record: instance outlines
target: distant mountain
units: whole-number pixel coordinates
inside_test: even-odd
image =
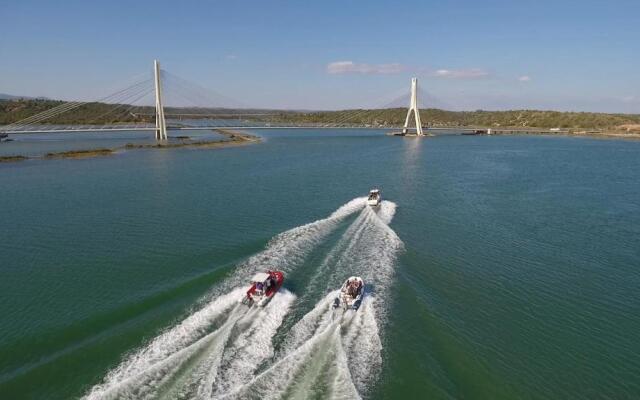
[[[8,100],[27,99],[48,99],[45,97],[37,97],[23,96],[19,96],[2,93],[0,93],[0,100]]]

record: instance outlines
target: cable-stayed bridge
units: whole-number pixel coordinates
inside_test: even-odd
[[[249,107],[241,102],[200,86],[161,69],[159,63],[155,61],[152,76],[146,75],[109,95],[92,101],[79,101],[63,102],[5,126],[0,126],[0,134],[72,132],[145,131],[154,132],[157,141],[164,141],[168,139],[167,131],[218,129],[244,129],[357,128],[369,128],[396,129],[406,134],[413,130],[421,137],[423,133],[419,110],[419,99],[426,97],[418,88],[416,79],[412,80],[411,91],[403,88],[400,95],[379,105],[361,109],[354,109],[335,112],[310,111],[270,110]],[[408,109],[404,125],[400,122],[389,123],[389,110]]]

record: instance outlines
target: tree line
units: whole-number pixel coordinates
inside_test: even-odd
[[[450,111],[430,108],[421,110],[421,118],[424,126],[439,127],[459,126],[472,127],[513,127],[536,128],[588,129],[614,129],[623,125],[640,124],[640,114],[542,111],[535,110],[485,111]],[[244,117],[263,122],[279,123],[322,124],[333,124],[337,122],[343,125],[396,126],[403,124],[406,114],[406,108],[378,109],[361,109],[334,111],[296,111],[254,110],[191,108],[173,108],[165,108],[165,114],[188,114],[190,118],[210,118],[214,115],[226,113],[222,118],[233,118],[233,114],[264,112],[269,115]],[[45,124],[92,124],[96,125],[139,122],[149,123],[154,121],[154,108],[149,106],[132,106],[124,104],[112,104],[93,102],[84,104],[70,111],[41,122]],[[63,101],[43,99],[13,99],[0,101],[0,125],[11,124],[63,104]]]

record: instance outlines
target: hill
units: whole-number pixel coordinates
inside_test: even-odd
[[[0,100],[8,100],[27,99],[36,99],[35,97],[25,96],[20,96],[12,95],[4,93],[0,93]],[[47,98],[41,97],[36,97],[41,99],[45,99]]]
[[[434,127],[515,127],[538,128],[591,129],[607,130],[618,129],[633,125],[640,124],[640,114],[619,114],[525,110],[499,111],[449,111],[438,109],[425,109],[420,111],[423,124]],[[341,121],[379,126],[397,126],[403,124],[406,114],[406,109],[397,108],[381,110],[355,110],[320,112],[294,113],[284,113],[278,116],[281,121],[294,122],[330,123],[334,121]]]
[[[558,128],[574,130],[600,130],[633,131],[640,130],[640,114],[634,114],[544,111],[534,110],[488,111],[450,111],[438,109],[423,109],[421,115],[424,125],[435,127],[489,127]],[[406,108],[360,110],[324,111],[305,111],[217,109],[194,108],[166,108],[165,112],[169,117],[173,114],[186,114],[191,118],[205,118],[217,114],[222,118],[230,118],[234,114],[266,114],[242,117],[271,123],[332,124],[337,122],[347,125],[354,124],[376,126],[398,126],[402,124],[406,115]],[[85,104],[73,110],[42,122],[50,124],[106,124],[120,122],[153,122],[153,107],[106,104],[97,102]],[[65,102],[45,99],[13,99],[0,101],[0,125],[10,124],[60,105]]]

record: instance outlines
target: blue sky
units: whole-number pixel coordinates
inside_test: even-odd
[[[409,86],[411,76],[418,76],[421,88],[432,96],[432,105],[456,109],[508,109],[523,108],[640,113],[640,0],[558,0],[348,1],[169,1],[56,1],[0,0],[0,93],[87,100],[101,97],[133,77],[150,71],[154,57],[160,60],[165,70],[252,106],[325,109],[382,105]]]

